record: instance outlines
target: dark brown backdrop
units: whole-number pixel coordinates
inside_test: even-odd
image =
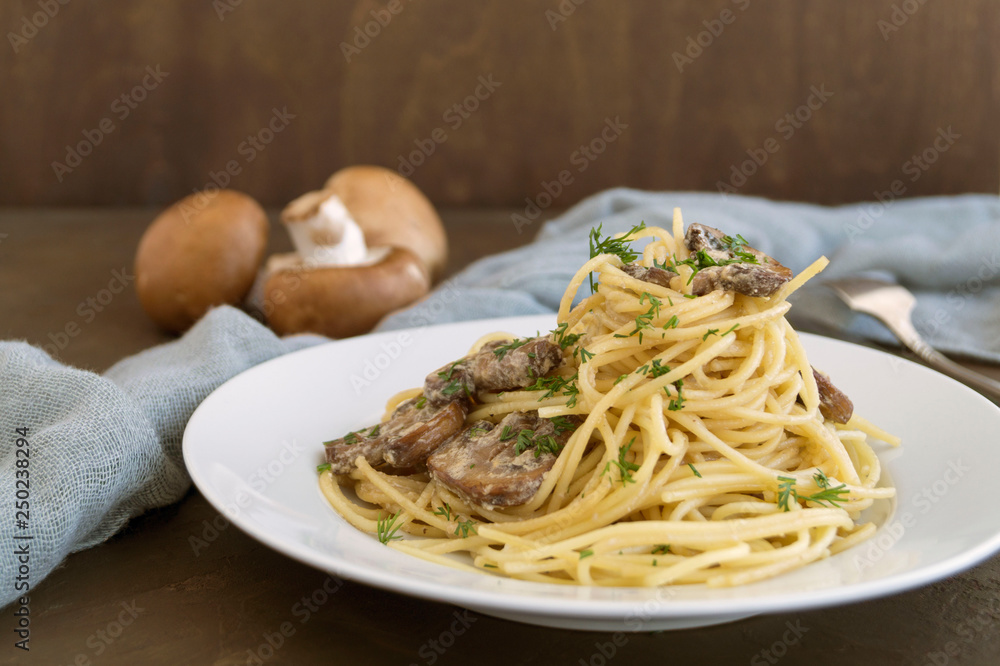
[[[743,193],[830,203],[866,199],[902,177],[906,195],[996,190],[1000,174],[1000,58],[1000,9],[994,0],[841,0],[712,0],[605,2],[597,0],[466,1],[378,0],[349,2],[233,0],[134,1],[5,0],[0,6],[4,43],[0,45],[0,204],[158,204],[180,197],[232,167],[231,185],[275,206],[319,185],[335,169],[355,162],[396,167],[422,145],[426,154],[411,176],[439,205],[522,205],[549,184],[559,208],[605,187],[624,184],[643,188],[715,190],[724,181]],[[782,119],[810,100],[816,109],[800,108],[800,127]],[[746,183],[732,173],[753,154],[764,164],[745,163]],[[594,159],[576,151],[593,141]],[[912,161],[926,151],[933,164]],[[67,155],[68,144],[89,155]],[[261,134],[256,147],[246,137]]]

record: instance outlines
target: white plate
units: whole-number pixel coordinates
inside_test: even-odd
[[[377,421],[389,396],[400,389],[420,385],[427,372],[463,355],[480,335],[501,329],[521,336],[553,328],[551,315],[469,322],[378,334],[321,345],[268,361],[224,383],[197,408],[186,429],[183,442],[184,459],[194,481],[209,502],[249,535],[293,558],[342,577],[405,594],[458,605],[490,615],[541,625],[578,629],[616,631],[677,629],[725,622],[760,613],[784,612],[860,601],[920,586],[969,568],[1000,550],[1000,514],[992,500],[1000,458],[1000,410],[969,388],[921,366],[881,352],[822,337],[802,335],[813,365],[832,374],[838,386],[851,396],[859,413],[904,439],[900,449],[876,445],[887,476],[898,487],[897,499],[871,511],[881,527],[873,541],[776,578],[731,590],[689,586],[644,589],[565,586],[519,581],[455,570],[394,551],[348,525],[329,506],[318,490],[316,465],[322,461],[323,441]]]

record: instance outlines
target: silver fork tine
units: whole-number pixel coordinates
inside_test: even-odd
[[[935,350],[921,337],[912,324],[911,314],[916,302],[911,292],[896,283],[868,278],[847,278],[840,280],[833,280],[825,282],[852,310],[872,316],[880,321],[905,345],[929,365],[966,384],[995,401],[1000,401],[1000,383],[955,363]]]

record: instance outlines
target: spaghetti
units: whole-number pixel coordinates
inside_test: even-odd
[[[790,306],[786,298],[828,263],[821,258],[766,299],[719,288],[694,297],[694,274],[703,269],[684,242],[680,211],[675,211],[673,230],[640,226],[606,246],[618,252],[595,254],[572,278],[562,299],[552,337],[565,351],[560,365],[526,389],[478,394],[465,419],[466,426],[484,420],[495,423],[510,413],[533,410],[542,418],[573,417],[579,422],[530,500],[520,506],[493,506],[475,502],[424,471],[406,475],[385,473],[359,455],[350,474],[321,473],[320,486],[333,508],[351,524],[403,552],[447,565],[527,580],[569,584],[627,586],[702,583],[712,586],[740,585],[780,574],[857,544],[874,533],[875,525],[858,521],[874,500],[893,496],[893,488],[879,487],[880,463],[868,441],[870,436],[896,445],[896,439],[856,415],[843,425],[823,418],[816,379],[800,341],[784,316]],[[670,267],[669,286],[633,277],[637,269],[624,270],[632,257],[639,268]],[[403,402],[422,394],[419,388],[401,392],[389,401],[387,415]],[[592,294],[573,307],[574,296],[589,278],[597,280]],[[510,335],[496,334],[479,339],[472,351]],[[629,242],[650,239],[643,249],[628,256]]]

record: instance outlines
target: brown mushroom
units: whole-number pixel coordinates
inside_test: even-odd
[[[245,194],[231,190],[218,190],[214,194],[205,192],[193,194],[177,202],[161,213],[146,230],[140,241],[135,258],[136,290],[142,307],[155,322],[166,329],[179,332],[188,328],[213,306],[224,304],[239,305],[250,289],[266,248],[268,224],[265,212],[255,200]]]
[[[267,262],[257,298],[271,328],[280,334],[312,332],[340,338],[365,333],[387,314],[419,299],[429,290],[434,271],[442,269],[446,250],[444,230],[433,208],[416,188],[391,172],[374,167],[355,167],[338,172],[330,181],[331,189],[307,193],[287,205],[281,216],[297,251],[272,257]]]
[[[392,246],[405,248],[416,254],[427,267],[432,279],[439,278],[443,272],[447,256],[447,241],[443,225],[433,205],[413,183],[390,169],[368,165],[360,165],[345,168],[333,174],[323,188],[336,195],[364,233],[368,247]]]

